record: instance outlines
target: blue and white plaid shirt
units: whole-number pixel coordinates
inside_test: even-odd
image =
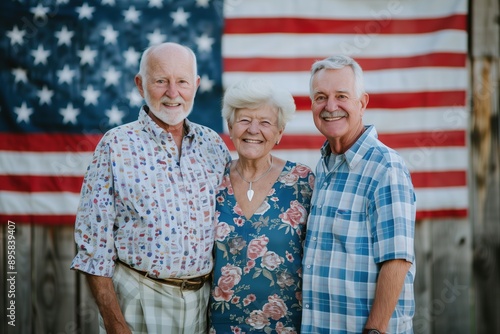
[[[325,161],[331,152],[327,141],[321,150],[322,157],[316,168],[316,178],[307,230],[303,263],[303,308],[302,333],[361,333],[366,322],[373,302],[378,275],[382,262],[394,259],[403,259],[412,263],[395,310],[389,323],[387,333],[412,333],[412,320],[415,310],[413,287],[415,272],[414,233],[415,229],[416,199],[409,171],[400,155],[379,141],[374,126],[370,126],[345,154],[330,157],[334,160],[330,169]]]

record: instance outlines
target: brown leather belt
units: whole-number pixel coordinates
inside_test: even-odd
[[[182,290],[191,290],[195,291],[198,290],[210,279],[211,275],[210,273],[199,277],[188,278],[184,279],[180,278],[156,278],[152,277],[146,272],[138,270],[134,268],[119,260],[119,262],[128,268],[147,278],[160,283],[178,287]]]

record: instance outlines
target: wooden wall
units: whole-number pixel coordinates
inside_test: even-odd
[[[75,247],[73,236],[73,228],[56,226],[49,227],[16,224],[15,233],[16,261],[15,290],[15,326],[8,325],[12,318],[7,317],[10,313],[5,306],[11,301],[6,291],[12,291],[11,284],[5,284],[11,275],[6,274],[10,271],[7,266],[7,245],[8,227],[3,225],[1,231],[2,246],[0,250],[0,268],[2,283],[2,292],[0,302],[2,306],[2,320],[0,324],[0,333],[17,333],[22,334],[35,333],[97,333],[97,325],[98,314],[94,303],[90,298],[85,284],[81,284],[80,274],[68,269],[75,254]]]
[[[59,333],[74,333],[93,334],[97,333],[98,311],[90,295],[82,275],[69,269],[71,262],[76,251],[73,240],[73,228],[56,226],[50,227],[23,225],[17,225],[15,233],[16,239],[16,327],[11,327],[5,320],[0,323],[0,333]],[[470,224],[466,221],[422,221],[418,222],[416,231],[417,271],[415,290],[417,307],[414,321],[415,333],[470,333],[471,324],[470,293],[471,251]],[[3,224],[1,232],[2,246],[0,250],[0,271],[2,275],[2,282],[6,282],[6,243],[7,227]],[[0,305],[6,305],[7,301],[4,285]],[[6,308],[2,307],[2,319],[6,319]]]
[[[415,242],[417,261],[417,272],[415,285],[416,311],[414,319],[414,334],[427,333],[470,333],[471,319],[470,301],[472,242],[470,224],[468,220],[426,220],[417,223]]]
[[[470,217],[473,224],[474,238],[473,243],[473,269],[475,317],[475,333],[481,334],[492,333],[500,333],[500,139],[499,135],[500,129],[499,111],[500,107],[500,13],[498,0],[481,0],[471,2],[472,19],[470,39],[471,59],[471,133],[470,137],[471,161],[470,189],[471,201],[471,213]]]

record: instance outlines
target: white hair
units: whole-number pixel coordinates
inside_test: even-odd
[[[363,71],[361,67],[355,60],[348,56],[342,55],[335,55],[324,59],[317,61],[313,64],[311,69],[310,84],[310,97],[313,97],[312,85],[312,81],[315,74],[321,70],[326,69],[341,69],[347,66],[351,67],[354,73],[355,79],[355,90],[358,99],[364,92],[365,94],[364,86]]]
[[[287,90],[277,87],[270,82],[266,80],[255,78],[250,78],[237,82],[226,90],[223,100],[222,117],[231,125],[234,121],[234,117],[237,110],[242,108],[255,109],[267,104],[277,109],[278,125],[278,129],[284,129],[286,125],[292,118],[296,108],[293,96]]]

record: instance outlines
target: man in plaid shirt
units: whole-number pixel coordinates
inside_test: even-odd
[[[369,99],[364,89],[362,68],[352,58],[345,56],[333,56],[313,64],[310,85],[313,117],[316,127],[327,139],[321,150],[321,158],[316,168],[316,180],[307,230],[303,263],[303,308],[302,333],[413,333],[412,320],[415,310],[413,287],[415,275],[414,234],[415,226],[415,195],[409,172],[401,156],[378,140],[374,126],[365,126],[361,120]]]

